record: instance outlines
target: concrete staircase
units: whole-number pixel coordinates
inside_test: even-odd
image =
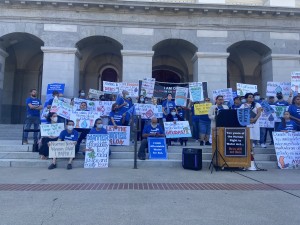
[[[33,140],[29,138],[29,145],[21,145],[22,129],[22,125],[0,125],[0,167],[32,167],[47,168],[51,161],[52,160],[40,160],[38,152],[32,152],[32,146]],[[114,167],[133,168],[134,164],[134,145],[128,146],[110,146],[112,153],[109,160],[109,166]],[[138,160],[138,167],[181,167],[181,156],[183,146],[180,146],[179,143],[176,143],[168,148],[168,160],[146,160],[144,161]],[[255,159],[258,166],[265,169],[277,168],[277,162],[274,148],[266,148],[268,149],[255,148]],[[187,142],[187,147],[196,148],[202,148],[203,168],[208,168],[212,156],[211,155],[212,150],[210,146],[201,146],[192,140]],[[82,168],[84,163],[84,157],[80,151],[73,163],[73,168]],[[67,160],[63,159],[58,159],[57,166],[59,167],[66,168],[67,164]],[[84,148],[83,144],[80,148]],[[32,137],[32,133],[31,135],[28,137]]]

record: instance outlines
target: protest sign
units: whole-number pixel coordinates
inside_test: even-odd
[[[274,113],[274,109],[271,107],[267,101],[263,101],[260,103],[263,109],[264,114],[269,115],[273,113]]]
[[[203,101],[204,101],[203,87],[202,82],[192,82],[190,83],[189,84],[189,90],[190,98],[192,102]]]
[[[114,126],[108,126],[110,125],[106,126],[105,127],[108,133],[109,137],[109,144],[112,145],[117,145],[128,146],[130,142],[130,126],[117,126],[117,128],[114,128]]]
[[[149,137],[147,138],[148,142],[149,158],[150,159],[167,159],[167,153],[166,140],[165,138],[161,138]]]
[[[278,167],[282,169],[300,169],[300,147],[299,149],[300,143],[300,132],[273,132],[273,137],[275,148],[278,163]]]
[[[277,116],[275,118],[275,122],[281,122],[281,117],[283,117],[285,111],[287,111],[288,107],[289,106],[279,106],[271,105],[271,106],[274,110],[275,114],[273,115]]]
[[[225,132],[225,156],[234,157],[247,157],[246,134],[246,128],[225,128],[224,134]]]
[[[72,141],[52,141],[54,142],[49,142],[49,158],[74,158],[75,156],[75,147],[76,141],[75,143]]]
[[[95,104],[96,111],[98,114],[98,116],[109,116],[109,114],[111,111],[113,103],[116,103],[113,101],[96,101]]]
[[[140,95],[143,95],[144,97],[151,98],[153,97],[154,88],[155,84],[155,78],[145,78],[142,80],[141,89]]]
[[[58,137],[60,134],[63,129],[64,131],[64,123],[55,123],[53,124],[41,124],[40,126],[41,136],[44,137],[50,137],[50,136],[54,137]]]
[[[215,100],[218,95],[224,96],[223,97],[224,101],[232,101],[233,99],[232,88],[224,88],[226,89],[213,90],[213,99]]]
[[[124,90],[128,91],[129,96],[132,97],[138,97],[139,89],[139,83],[131,83],[127,82],[123,82],[118,84],[119,86],[119,94],[122,94],[123,89]]]
[[[86,144],[86,149],[89,149],[88,150],[85,155],[85,159],[84,168],[106,168],[108,167],[109,157],[109,138],[107,134],[89,134],[87,135]]]
[[[73,120],[75,124],[75,128],[79,128],[88,129],[92,128],[96,119],[100,117],[99,116],[98,112],[94,111],[75,111],[70,114],[70,120]]]
[[[119,94],[119,84],[115,82],[103,81],[103,92],[106,94]]]
[[[193,136],[191,134],[190,126],[188,121],[178,121],[174,122],[164,122],[164,126],[165,132],[167,138],[176,138],[185,137],[189,137]]]
[[[291,87],[291,83],[289,82],[267,82],[267,85],[266,96],[276,96],[277,93],[280,92],[285,96],[289,95],[290,93]]]
[[[65,103],[65,102],[60,100],[56,97],[55,97],[52,104],[50,111],[56,113],[57,115],[67,119],[71,118],[70,117],[71,112],[72,114],[73,105],[72,107],[69,103]]]
[[[300,81],[300,72],[296,71],[298,72],[294,71],[296,72],[292,72],[291,75],[291,90],[294,91],[295,94],[298,94],[299,93]]]
[[[184,106],[184,108],[187,104],[187,100],[188,94],[189,89],[184,87],[176,87],[175,100],[175,104],[178,106]]]
[[[212,105],[212,103],[204,103],[202,104],[194,104],[194,111],[195,115],[207,115]]]
[[[237,84],[237,92],[238,96],[243,96],[247,93],[252,93],[253,95],[256,91],[257,93],[257,85],[248,84],[238,83]]]
[[[96,104],[100,101],[90,101],[85,99],[75,98],[74,97],[73,103],[74,101],[73,112],[80,110],[80,104],[83,102],[85,102],[87,106],[87,110],[90,111],[96,111]]]
[[[161,118],[163,117],[162,107],[161,105],[145,104],[136,103],[134,104],[135,110],[135,115],[141,115],[141,118],[144,119],[151,119],[152,117]]]
[[[94,98],[98,100],[99,100],[99,97],[104,94],[102,91],[93,89],[89,89],[88,96],[90,98]]]
[[[239,122],[241,126],[245,126],[250,125],[250,108],[239,108],[235,111],[237,111],[237,117]]]
[[[275,122],[275,113],[267,114],[263,112],[262,113],[258,120],[259,126],[259,127],[268,128],[274,128]]]

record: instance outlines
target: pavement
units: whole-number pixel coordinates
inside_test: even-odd
[[[0,225],[7,225],[107,225],[185,225],[202,224],[215,225],[219,224],[238,225],[269,225],[300,224],[300,170],[284,170],[274,169],[266,171],[215,171],[211,172],[206,168],[200,171],[185,170],[181,168],[111,168],[102,169],[89,169],[77,168],[70,170],[59,168],[50,171],[46,169],[36,168],[1,168],[0,183]]]

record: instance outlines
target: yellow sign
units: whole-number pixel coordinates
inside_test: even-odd
[[[212,105],[212,103],[204,103],[202,104],[196,104],[194,105],[194,109],[195,115],[207,115],[209,110]]]

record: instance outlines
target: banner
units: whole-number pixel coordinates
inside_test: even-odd
[[[207,115],[212,105],[212,103],[204,103],[202,104],[194,104],[194,111],[195,115]]]
[[[239,108],[235,111],[237,111],[237,117],[239,122],[241,126],[245,126],[250,125],[250,108]]]
[[[115,82],[103,81],[103,92],[106,94],[117,94],[115,95],[119,94],[119,84]]]
[[[141,89],[140,95],[143,95],[144,97],[151,98],[153,97],[154,88],[155,84],[155,78],[145,78],[142,80]]]
[[[164,122],[164,126],[165,132],[167,138],[173,138],[188,137],[192,137],[192,136],[189,123],[188,121],[176,121],[175,123],[173,122]]]
[[[162,106],[162,105],[144,104],[136,103],[134,104],[135,110],[135,115],[141,115],[141,118],[144,119],[151,119],[152,117],[161,118],[163,117]]]
[[[100,117],[99,116],[98,112],[92,111],[75,111],[77,112],[72,112],[70,115],[70,120],[73,120],[75,124],[75,128],[79,128],[88,129],[92,128],[96,119]]]
[[[300,169],[300,147],[299,149],[300,143],[300,132],[273,132],[273,137],[275,148],[278,163],[278,167],[282,169]]]
[[[149,137],[147,138],[148,142],[149,158],[150,159],[168,159],[167,153],[166,140],[165,138],[161,138]]]
[[[218,95],[222,95],[224,100],[225,101],[229,101],[227,102],[233,101],[233,99],[232,88],[227,88],[225,89],[213,90],[213,100],[215,100]]]
[[[299,93],[300,81],[300,72],[296,71],[298,72],[294,71],[296,72],[292,72],[291,75],[291,90],[295,92],[294,95]]]
[[[86,149],[90,150],[85,153],[85,159],[84,168],[106,168],[108,167],[109,157],[109,142],[108,135],[106,134],[89,134],[87,135],[86,144]]]
[[[115,126],[111,126],[107,125],[109,126],[104,126],[106,129],[108,133],[109,137],[109,144],[112,145],[117,145],[128,146],[130,143],[130,126],[117,126],[116,130],[114,127]]]
[[[122,94],[123,89],[124,90],[128,91],[130,97],[132,97],[137,98],[139,93],[139,83],[131,83],[127,82],[123,82],[118,84],[119,86],[119,94]]]
[[[203,86],[202,82],[193,82],[189,83],[189,92],[190,98],[192,102],[204,101]]]
[[[247,144],[246,137],[246,128],[225,128],[225,140],[225,156],[232,157],[247,157],[247,147],[246,142]]]
[[[55,97],[52,104],[50,111],[56,113],[57,115],[62,117],[66,119],[70,119],[70,114],[72,113],[73,107],[69,103],[65,103],[65,102],[60,100],[56,97]]]
[[[58,137],[60,134],[63,129],[64,131],[64,123],[55,123],[53,124],[41,124],[40,126],[41,136],[44,137],[50,137],[50,136],[54,137]]]
[[[177,106],[182,106],[186,107],[187,103],[187,101],[188,93],[189,89],[184,87],[176,87],[175,100],[176,107]]]
[[[72,141],[52,141],[54,142],[49,142],[49,158],[74,158],[75,156],[75,147],[76,141],[75,143]]]
[[[243,96],[247,93],[252,93],[253,95],[256,91],[257,93],[257,85],[248,84],[238,83],[237,84],[237,92],[238,96]]]
[[[291,82],[267,82],[267,87],[266,96],[276,96],[277,93],[280,92],[284,95],[282,96],[286,96],[290,94],[291,86]]]
[[[98,100],[99,100],[99,97],[105,93],[99,90],[91,89],[89,89],[88,96],[90,98],[94,98]]]

